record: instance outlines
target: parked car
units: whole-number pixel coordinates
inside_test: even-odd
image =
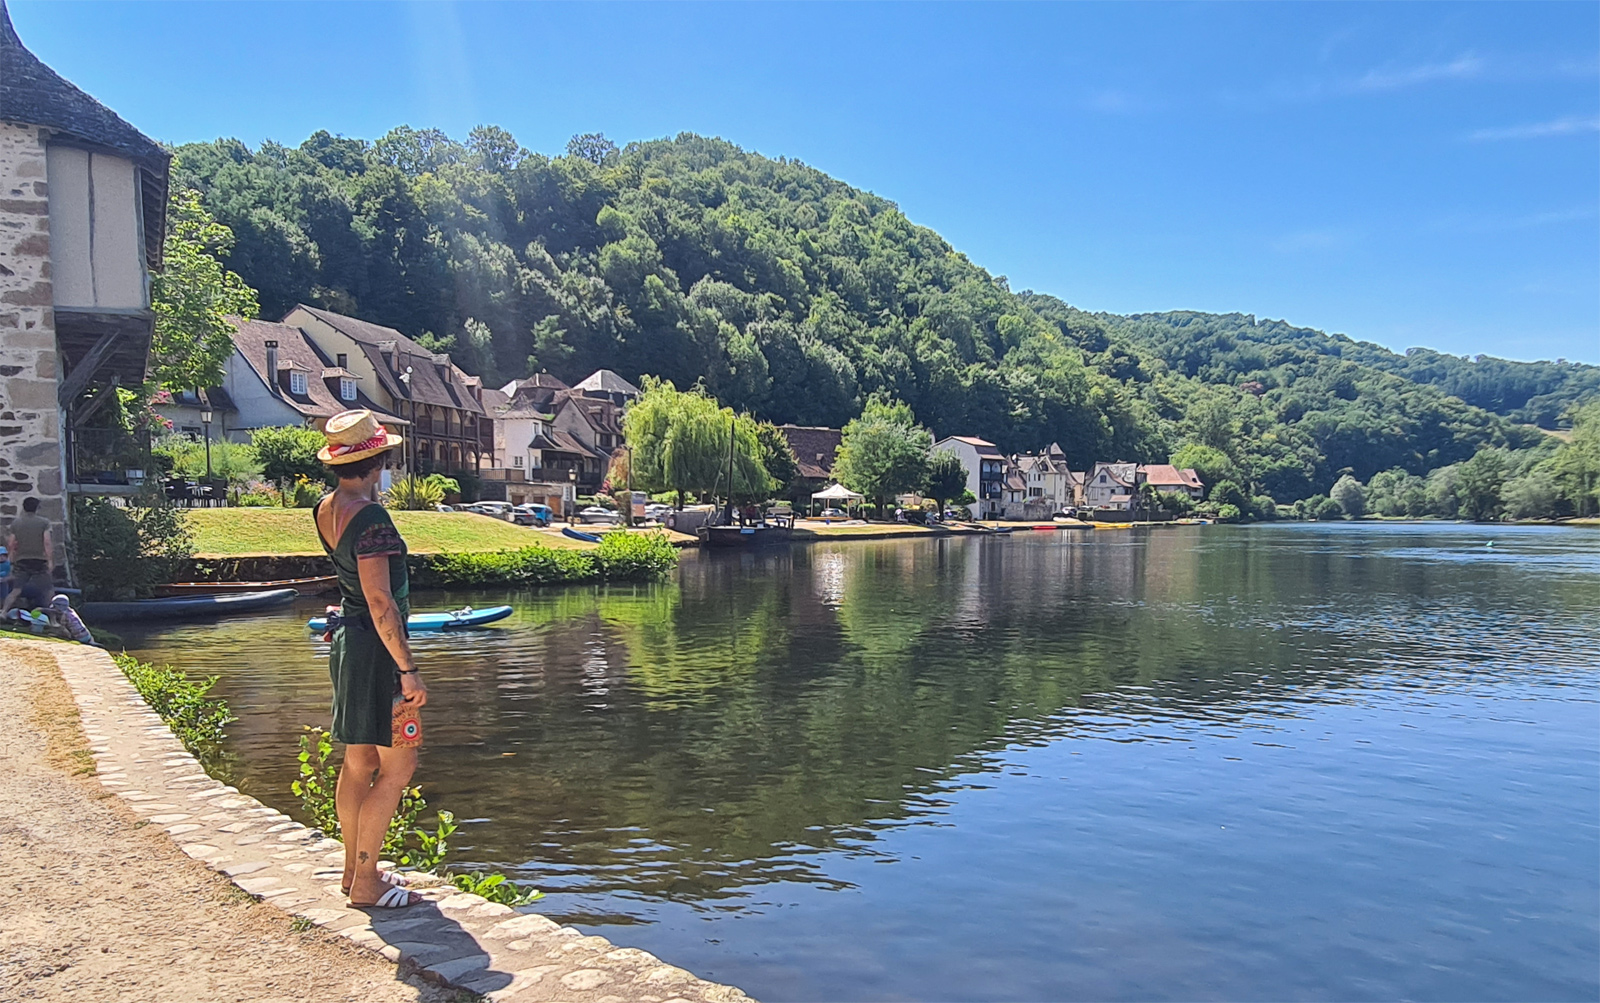
[[[672,511],[672,506],[664,503],[652,503],[646,505],[644,509],[645,517],[651,520],[659,521]]]
[[[494,501],[481,501],[465,506],[465,510],[471,512],[509,521],[512,519],[512,507],[508,502]]]
[[[822,509],[821,518],[846,518],[846,511],[833,507]]]
[[[533,526],[548,526],[554,517],[554,512],[549,506],[537,503],[524,503],[513,507],[512,514],[512,520],[515,524]]]
[[[619,514],[611,510],[598,506],[589,506],[579,511],[576,516],[577,522],[612,525],[619,525],[622,520]]]

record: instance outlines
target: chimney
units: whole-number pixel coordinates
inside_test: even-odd
[[[267,380],[271,389],[276,393],[280,388],[280,379],[278,367],[278,343],[275,339],[265,341]]]

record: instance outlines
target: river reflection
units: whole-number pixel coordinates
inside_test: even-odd
[[[766,998],[1594,997],[1599,904],[1595,714],[1600,537],[1567,530],[1288,526],[1267,528],[1016,534],[1010,538],[821,545],[754,555],[688,554],[674,585],[417,596],[420,609],[511,601],[520,609],[502,628],[415,640],[430,685],[429,740],[419,776],[431,803],[464,817],[460,857],[515,872],[551,893],[539,908]],[[287,614],[128,635],[130,650],[213,674],[240,719],[230,731],[242,787],[291,813],[296,733],[326,718],[325,648],[302,629],[312,603]]]

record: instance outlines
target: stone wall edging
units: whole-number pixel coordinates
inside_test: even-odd
[[[105,651],[90,647],[40,643],[53,655],[78,707],[99,783],[150,824],[160,825],[184,853],[224,875],[243,891],[344,937],[432,981],[477,993],[497,1003],[532,1003],[559,1000],[581,1003],[740,1003],[749,999],[736,987],[707,982],[635,948],[619,948],[605,939],[447,887],[420,889],[428,902],[400,910],[361,910],[348,907],[341,890],[343,846],[210,776],[142,699]]]

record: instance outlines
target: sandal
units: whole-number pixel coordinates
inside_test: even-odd
[[[379,871],[380,880],[393,887],[409,887],[409,880],[399,873]],[[341,885],[342,894],[348,897],[351,890],[350,885]]]
[[[376,902],[368,904],[351,902],[352,906],[356,908],[369,908],[400,909],[420,904],[426,901],[422,895],[409,891],[404,888],[391,886]]]

